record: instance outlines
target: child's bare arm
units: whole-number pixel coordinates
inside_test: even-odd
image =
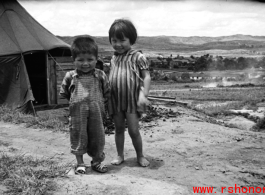
[[[147,98],[149,93],[150,86],[151,80],[150,74],[148,70],[141,70],[141,74],[143,79],[143,87],[141,87],[141,89],[139,93],[139,97],[138,102],[137,101],[138,106],[144,105],[148,105],[150,103]]]
[[[149,93],[151,82],[150,72],[149,71],[144,69],[145,70],[141,70],[141,74],[143,81],[143,91],[145,96],[147,97]]]
[[[149,63],[145,56],[143,55],[141,55],[137,62],[138,65],[140,69],[140,79],[142,80],[143,84],[143,85],[140,90],[139,94],[138,103],[137,101],[138,106],[140,106],[146,104],[146,105],[150,103],[149,102],[147,98],[149,93],[150,88],[151,80],[149,69]]]

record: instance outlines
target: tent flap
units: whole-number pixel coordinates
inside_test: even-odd
[[[31,100],[34,101],[34,99],[29,80],[25,65],[23,60],[21,56],[9,56],[7,57],[1,57],[0,60],[0,104],[7,105],[13,108],[17,108],[21,107]]]

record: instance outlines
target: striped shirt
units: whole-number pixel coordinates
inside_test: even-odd
[[[111,60],[111,65],[109,77],[110,84],[111,90],[111,96],[109,102],[109,114],[111,115],[120,112],[137,113],[137,104],[139,93],[140,88],[143,84],[142,79],[140,73],[141,70],[148,70],[149,68],[148,60],[146,58],[141,52],[134,50],[129,50],[126,54],[114,55]]]

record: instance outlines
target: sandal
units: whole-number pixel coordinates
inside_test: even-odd
[[[91,161],[91,168],[95,171],[99,172],[100,173],[106,173],[108,170],[108,168],[105,164],[99,163],[93,165],[93,161]]]
[[[77,166],[75,170],[75,174],[86,174],[86,166],[84,164],[81,164],[77,165]]]

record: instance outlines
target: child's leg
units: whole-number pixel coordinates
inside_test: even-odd
[[[75,171],[76,174],[85,174],[86,172],[86,166],[84,165],[83,156],[84,155],[74,155],[76,156],[77,164]]]
[[[142,139],[139,130],[139,118],[137,114],[134,114],[126,113],[126,115],[128,126],[129,134],[131,138],[135,149],[137,154],[137,160],[140,165],[141,166],[145,167],[149,165],[149,161],[144,157],[143,153],[142,144]]]
[[[83,158],[83,154],[87,151],[85,146],[87,145],[87,126],[88,106],[84,103],[80,102],[75,104],[70,105],[69,109],[70,111],[71,117],[69,117],[69,125],[70,135],[71,151],[75,156],[77,161],[77,165],[84,164]]]
[[[113,120],[115,125],[115,139],[116,147],[118,155],[117,158],[112,161],[111,164],[117,165],[121,164],[124,160],[124,148],[125,134],[124,136],[125,128],[125,117],[123,112],[119,112],[119,113],[113,116]]]
[[[107,171],[107,167],[103,164],[100,162],[104,161],[105,157],[104,151],[105,141],[105,134],[103,124],[103,113],[101,108],[99,104],[93,103],[92,102],[89,106],[90,108],[90,112],[88,120],[87,132],[88,138],[87,151],[88,155],[92,157],[92,163],[91,161],[92,169],[102,173],[104,173]]]
[[[77,165],[84,164],[83,157],[83,155],[74,155],[76,156],[77,164]]]

